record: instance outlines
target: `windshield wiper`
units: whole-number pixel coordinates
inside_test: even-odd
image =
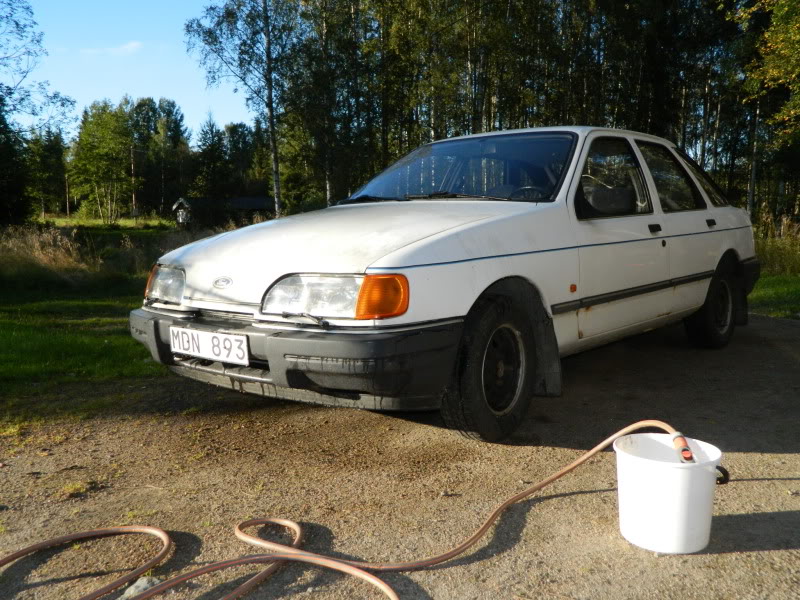
[[[374,202],[393,201],[403,201],[409,198],[390,197],[376,196],[365,194],[352,198],[348,198],[339,202],[338,204],[342,205],[358,203]]]
[[[454,198],[459,196],[451,192],[443,191],[437,191],[427,194],[407,194],[405,197],[406,200],[428,199],[441,198]]]
[[[504,201],[509,200],[509,198],[496,196],[476,194],[472,194],[456,193],[443,191],[439,191],[428,194],[405,195],[406,200],[429,199],[439,199],[462,198],[474,198],[498,200]]]
[[[294,313],[285,311],[281,313],[282,318],[286,319],[299,317],[306,318],[313,321],[323,329],[328,329],[330,326],[329,322],[323,318],[307,313]]]

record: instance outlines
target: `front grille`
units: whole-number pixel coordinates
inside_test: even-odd
[[[183,355],[175,354],[175,365],[190,368],[194,370],[205,372],[217,375],[223,375],[237,379],[260,382],[271,382],[271,380],[268,361],[251,360],[249,367],[234,365]]]
[[[252,313],[242,313],[227,311],[219,311],[215,310],[201,309],[196,314],[201,318],[205,318],[213,320],[220,320],[224,321],[229,320],[248,322],[255,322]]]

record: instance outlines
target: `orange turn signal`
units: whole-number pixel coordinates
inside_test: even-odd
[[[380,319],[402,315],[407,311],[409,302],[409,287],[407,279],[404,275],[396,274],[366,275],[362,283],[357,301],[355,318],[360,320],[369,319]]]
[[[146,284],[144,294],[144,298],[146,299],[148,298],[153,280],[158,269],[158,264],[154,264],[150,271]]]

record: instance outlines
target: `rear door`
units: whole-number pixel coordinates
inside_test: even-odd
[[[578,309],[579,338],[584,339],[638,327],[668,311],[670,291],[664,286],[669,270],[668,250],[664,245],[662,215],[654,210],[638,157],[628,138],[597,131],[588,136],[580,161],[580,176],[570,193],[574,211],[576,234],[579,251],[580,272],[578,290],[581,299],[568,308]]]
[[[710,280],[719,259],[719,239],[715,234],[718,225],[709,210],[703,195],[676,154],[666,145],[653,141],[636,139],[636,143],[642,155],[645,165],[645,173],[654,189],[664,215],[664,229],[669,249],[669,277],[673,286],[670,311],[677,312],[700,306],[704,301]]]

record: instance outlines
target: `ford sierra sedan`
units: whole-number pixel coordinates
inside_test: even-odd
[[[481,440],[497,441],[514,432],[535,397],[561,394],[561,357],[681,320],[693,345],[719,349],[729,342],[736,326],[747,324],[747,297],[759,276],[750,220],[744,211],[729,205],[720,189],[689,156],[664,139],[636,132],[588,127],[557,127],[496,132],[448,139],[424,145],[402,158],[337,206],[242,228],[189,244],[161,257],[150,274],[143,306],[130,314],[130,331],[158,360],[177,374],[235,390],[298,401],[379,410],[439,410],[448,426]]]

